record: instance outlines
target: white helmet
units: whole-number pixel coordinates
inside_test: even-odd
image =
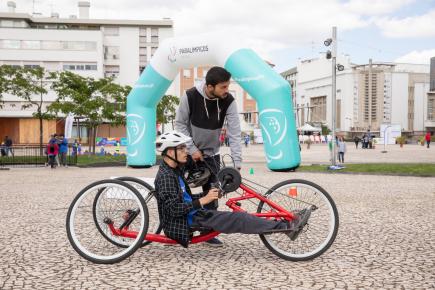
[[[162,152],[166,149],[175,147],[179,145],[184,144],[191,140],[191,138],[183,134],[176,131],[171,131],[173,132],[164,133],[161,135],[159,137],[156,141],[156,147],[157,151]]]

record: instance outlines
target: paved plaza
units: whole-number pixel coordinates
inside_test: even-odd
[[[340,227],[336,241],[327,252],[315,260],[306,262],[291,262],[280,259],[266,249],[257,235],[220,235],[226,246],[219,248],[211,248],[203,244],[193,245],[188,249],[152,244],[139,250],[129,258],[118,264],[110,265],[95,265],[81,258],[70,245],[66,237],[65,224],[67,209],[75,195],[85,186],[94,181],[112,176],[139,176],[154,177],[157,168],[135,170],[122,167],[102,168],[60,168],[53,170],[46,168],[18,168],[0,172],[0,289],[325,289],[435,289],[435,178],[315,173],[277,173],[269,171],[265,168],[261,146],[252,146],[243,152],[247,163],[242,170],[243,175],[269,187],[284,179],[301,178],[315,182],[327,190],[335,200],[340,214]],[[435,162],[435,148],[427,149],[421,146],[412,145],[401,148],[391,145],[389,153],[382,154],[379,148],[372,150],[355,150],[348,144],[349,151],[347,155],[349,162],[380,162],[389,155],[392,162]],[[329,158],[323,145],[314,145],[310,150],[302,149],[303,163],[327,163]],[[249,175],[249,168],[254,168],[254,175]]]

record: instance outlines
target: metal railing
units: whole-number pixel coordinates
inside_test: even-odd
[[[48,163],[48,158],[45,146],[42,149],[38,146],[16,146],[8,147],[2,146],[0,149],[0,167],[31,167],[46,166]],[[66,162],[68,166],[77,164],[77,155],[73,153],[72,148],[69,146],[66,158]],[[58,160],[60,161],[60,156],[58,156]]]

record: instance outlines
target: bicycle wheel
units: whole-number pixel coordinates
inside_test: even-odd
[[[268,234],[261,234],[260,237],[262,241],[269,250],[281,258],[292,261],[303,261],[313,259],[319,256],[323,253],[331,246],[335,239],[338,231],[339,221],[338,212],[335,203],[327,192],[319,186],[311,182],[303,180],[288,180],[277,184],[270,189],[265,195],[269,199],[286,210],[294,213],[302,210],[308,208],[312,209],[311,215],[308,222],[300,232],[296,239],[293,241],[286,235],[282,233]],[[260,201],[257,211],[258,213],[273,212],[276,211],[266,203]]]
[[[144,200],[140,193],[132,186],[124,182],[116,180],[102,180],[93,183],[81,190],[74,200],[69,208],[66,222],[66,226],[68,238],[75,251],[84,258],[92,262],[102,264],[110,264],[120,262],[135,252],[140,246],[147,232],[148,224],[148,211]],[[110,229],[111,224],[116,229],[122,228],[132,234],[130,237],[123,237],[119,235],[114,235]]]
[[[148,233],[152,233],[159,234],[162,232],[162,226],[160,222],[157,201],[154,190],[154,187],[148,183],[138,178],[132,177],[119,177],[117,179],[128,183],[135,187],[143,196],[148,209],[149,216],[149,220]],[[151,241],[143,240],[142,247],[152,243]]]

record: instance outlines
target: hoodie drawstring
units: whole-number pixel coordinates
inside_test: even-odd
[[[217,99],[217,111],[218,121],[220,121],[220,112],[219,103],[219,99]],[[209,114],[206,103],[206,99],[203,97],[204,102],[204,106],[206,113],[208,120],[209,118]]]

